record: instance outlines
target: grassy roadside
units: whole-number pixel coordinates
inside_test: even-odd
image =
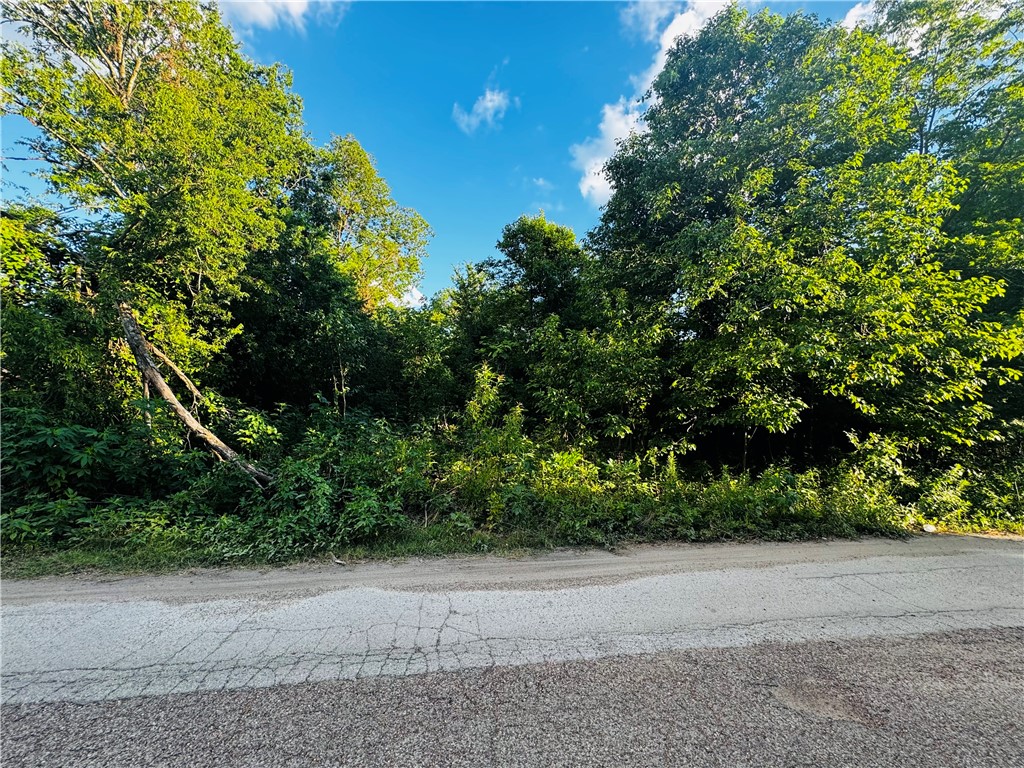
[[[440,557],[454,555],[492,554],[512,557],[547,551],[572,543],[554,539],[541,533],[521,530],[506,534],[491,533],[483,531],[458,531],[442,524],[407,529],[402,536],[357,546],[337,548],[330,552],[315,551],[289,558],[270,561],[264,558],[243,556],[227,559],[221,553],[181,542],[153,540],[146,542],[91,542],[58,549],[24,548],[6,547],[0,559],[0,573],[4,579],[28,579],[48,576],[153,574],[207,567],[275,567],[304,562],[342,561],[346,563],[415,557]],[[1016,524],[982,527],[977,525],[953,526],[937,521],[935,532],[950,534],[1024,535],[1024,525]],[[706,538],[701,541],[754,540],[821,540],[821,536],[797,534],[784,537],[764,536]],[[603,546],[610,547],[623,544],[685,542],[680,540],[628,538],[615,542],[609,541]],[[902,531],[889,531],[873,534],[888,536],[908,535],[919,527],[915,526]]]
[[[448,526],[436,525],[409,529],[402,536],[361,545],[337,548],[331,551],[313,551],[302,555],[270,561],[264,558],[243,556],[228,559],[213,549],[197,547],[181,543],[153,540],[146,542],[90,542],[59,549],[5,547],[0,560],[0,574],[5,579],[23,579],[64,575],[164,573],[200,567],[274,567],[297,563],[338,560],[349,562],[415,557],[438,557],[451,555],[492,554],[511,556],[550,550],[565,543],[548,539],[542,535],[521,531],[505,534],[452,531]]]

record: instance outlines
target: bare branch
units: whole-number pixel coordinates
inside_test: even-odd
[[[201,438],[213,453],[223,460],[233,463],[249,475],[258,487],[263,488],[273,480],[272,476],[252,465],[205,427],[179,401],[160,373],[150,352],[150,346],[145,338],[129,305],[121,303],[117,308],[125,334],[125,338],[135,358],[137,367],[144,381],[162,398],[170,405],[172,410],[191,432]]]

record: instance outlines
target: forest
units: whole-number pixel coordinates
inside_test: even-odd
[[[60,207],[5,196],[2,212],[2,536],[5,564],[27,558],[41,568],[152,568],[332,557],[498,551],[629,542],[899,535],[914,530],[1024,532],[1024,5],[986,0],[880,0],[873,22],[852,30],[806,15],[726,8],[694,36],[678,38],[648,96],[641,129],[622,141],[604,169],[615,190],[593,230],[581,236],[545,217],[511,211],[494,256],[456,270],[449,287],[413,308],[401,299],[417,281],[433,233],[421,215],[397,201],[359,137],[337,136],[320,146],[308,135],[287,68],[251,61],[212,5],[91,0],[34,0],[5,3],[1,108],[35,127],[28,145]]]

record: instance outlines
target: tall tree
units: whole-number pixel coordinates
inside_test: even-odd
[[[619,273],[638,305],[666,300],[678,343],[668,362],[675,378],[677,416],[697,420],[706,432],[721,424],[786,433],[803,419],[825,418],[835,430],[854,425],[891,429],[944,444],[973,441],[990,434],[990,408],[983,399],[985,389],[1021,375],[1009,362],[1020,356],[1023,336],[1019,324],[982,319],[980,312],[1006,285],[990,273],[965,277],[944,265],[958,241],[942,227],[968,183],[950,161],[914,151],[915,95],[905,87],[906,55],[869,32],[828,27],[800,14],[782,17],[730,8],[718,16],[694,38],[679,38],[654,86],[645,132],[627,140],[607,167],[616,191],[591,239],[605,264]]]
[[[988,275],[999,278],[1006,291],[986,305],[984,315],[1000,323],[1024,322],[1024,5],[1006,0],[905,0],[901,2],[879,2],[873,29],[905,53],[904,79],[915,98],[911,119],[914,150],[947,161],[966,182],[941,225],[950,236],[949,247],[942,255],[943,263],[966,276]],[[1024,381],[987,394],[1005,420],[1024,414]]]
[[[288,77],[276,67],[260,67],[244,58],[214,9],[189,2],[148,3],[113,0],[4,2],[5,23],[17,25],[23,35],[7,37],[0,77],[4,111],[24,117],[40,131],[27,143],[49,166],[47,178],[53,188],[92,215],[91,232],[82,256],[82,267],[100,311],[118,318],[143,378],[170,402],[188,428],[202,437],[217,454],[259,474],[207,430],[181,405],[157,368],[157,360],[187,388],[195,388],[190,379],[238,330],[227,311],[227,302],[238,294],[247,254],[273,242],[281,227],[277,214],[288,178],[294,178],[305,142],[300,130],[298,100],[288,91]]]
[[[317,394],[330,396],[343,411],[352,397],[361,404],[385,402],[388,388],[384,345],[387,332],[380,321],[399,305],[418,277],[431,230],[416,211],[399,206],[368,154],[353,137],[334,138],[326,148],[311,148],[304,157],[300,172],[279,215],[285,229],[271,246],[251,253],[242,280],[242,293],[231,302],[232,315],[242,322],[246,330],[228,345],[230,391],[264,405],[282,402],[306,404]],[[282,358],[292,361],[288,371],[279,371]]]
[[[372,158],[353,137],[333,137],[328,146],[313,152],[303,183],[296,190],[294,206],[306,212],[309,227],[321,235],[323,248],[332,254],[340,269],[354,280],[358,294],[371,312],[385,303],[397,304],[420,277],[421,264],[431,232],[428,223],[413,210],[397,204],[386,181],[379,174]]]

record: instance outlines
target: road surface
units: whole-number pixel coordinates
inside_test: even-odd
[[[475,558],[91,580],[45,579],[2,583],[2,765],[132,766],[143,765],[872,765],[1001,766],[1024,765],[1024,541],[933,536],[897,541],[645,547],[619,552],[564,552],[518,560]]]

